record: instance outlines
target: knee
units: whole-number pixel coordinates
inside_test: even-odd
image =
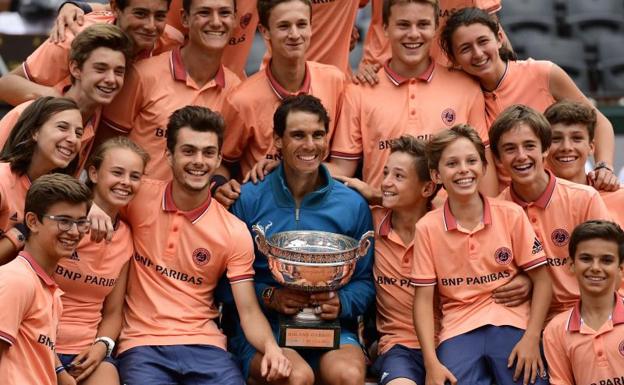
[[[314,373],[310,367],[306,365],[305,366],[301,365],[293,368],[289,377],[288,378],[288,385],[313,385],[315,381]]]
[[[337,372],[336,384],[345,385],[363,385],[365,378],[365,367],[358,365],[346,365]]]

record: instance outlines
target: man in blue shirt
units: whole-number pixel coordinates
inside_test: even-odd
[[[284,100],[274,114],[274,144],[284,157],[280,166],[257,184],[248,183],[242,186],[240,196],[231,209],[234,214],[246,223],[250,230],[253,224],[271,225],[267,230],[267,239],[274,233],[291,230],[318,230],[342,234],[358,239],[373,227],[368,203],[357,193],[333,179],[322,162],[329,152],[328,136],[329,117],[319,99],[309,95],[299,95]],[[372,246],[368,253],[358,261],[351,281],[341,289],[324,293],[309,294],[282,287],[271,275],[266,257],[256,249],[254,266],[256,292],[264,311],[277,335],[279,314],[295,315],[301,308],[314,305],[317,313],[324,320],[339,320],[341,325],[340,349],[328,351],[283,349],[291,361],[293,369],[289,378],[282,381],[288,384],[313,384],[316,377],[326,384],[363,384],[365,376],[365,357],[357,337],[357,319],[375,299],[372,275]],[[244,375],[258,383],[264,382],[260,373],[261,357],[244,338],[238,327],[230,342],[232,351],[242,362]]]

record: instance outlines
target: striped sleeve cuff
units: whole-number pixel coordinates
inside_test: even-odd
[[[233,277],[229,279],[230,284],[232,284],[247,281],[253,281],[254,277],[254,275],[252,274],[245,274],[247,275],[242,275]]]
[[[0,331],[0,340],[7,342],[9,345],[13,345],[15,343],[16,339],[12,336],[7,333]]]
[[[350,154],[336,151],[332,151],[330,154],[331,158],[343,159],[348,160],[358,160],[362,158],[362,153],[356,154]]]
[[[435,278],[427,278],[423,279],[411,279],[410,284],[414,286],[432,286],[437,285],[437,279]]]
[[[118,125],[111,121],[107,119],[102,119],[102,123],[111,129],[115,131],[120,132],[124,134],[126,134],[130,133],[131,129],[131,128]]]
[[[527,271],[546,264],[547,260],[546,256],[543,256],[543,257],[536,259],[525,264],[520,266],[521,270]]]

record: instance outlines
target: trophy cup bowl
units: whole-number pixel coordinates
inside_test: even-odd
[[[369,231],[362,235],[359,241],[344,235],[329,232],[310,230],[278,232],[267,238],[266,231],[270,226],[263,227],[257,224],[252,226],[255,236],[254,238],[259,251],[267,257],[269,268],[275,280],[285,287],[310,293],[315,293],[338,290],[350,281],[358,259],[366,254],[371,244],[370,238],[374,237],[374,231]],[[288,320],[280,319],[280,345],[289,347],[310,348],[338,348],[340,327],[338,321],[329,322],[321,320],[312,307],[307,307]]]

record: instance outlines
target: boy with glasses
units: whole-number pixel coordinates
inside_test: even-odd
[[[30,384],[57,385],[57,375],[63,371],[54,352],[57,325],[62,309],[60,297],[62,293],[51,277],[59,260],[70,257],[89,227],[87,215],[90,204],[90,190],[82,183],[70,176],[63,174],[50,174],[38,178],[32,185],[26,197],[24,223],[26,230],[26,239],[24,248],[14,260],[0,268],[0,301],[9,311],[0,312],[0,378],[11,384]]]

